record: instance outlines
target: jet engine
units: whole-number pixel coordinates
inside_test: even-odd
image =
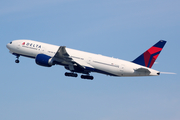
[[[35,59],[36,64],[41,65],[39,66],[51,67],[53,64],[54,66],[52,58],[50,56],[43,54],[38,54]]]

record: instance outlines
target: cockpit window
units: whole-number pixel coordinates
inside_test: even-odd
[[[12,42],[9,43],[12,44]]]

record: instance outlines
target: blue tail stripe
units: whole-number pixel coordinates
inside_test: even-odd
[[[163,48],[166,42],[167,41],[161,40],[159,42],[154,45],[154,47],[156,47]]]
[[[133,61],[132,62],[140,65],[145,66],[144,55],[142,53],[140,56]]]
[[[160,54],[161,51],[160,51],[156,53],[155,53],[150,56],[150,59],[147,67],[150,67],[151,62],[153,58],[153,56]]]

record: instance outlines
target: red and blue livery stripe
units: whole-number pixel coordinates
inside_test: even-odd
[[[151,68],[153,65],[155,61],[159,55],[163,48],[166,43],[166,41],[162,40],[161,40],[158,42],[153,46],[146,51],[133,61],[132,62],[137,64]]]

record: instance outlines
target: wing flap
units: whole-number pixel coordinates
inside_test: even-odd
[[[77,64],[81,66],[85,69],[86,67],[93,68],[95,67],[93,67],[89,64],[84,61],[85,60],[75,59],[73,57],[73,61]]]

